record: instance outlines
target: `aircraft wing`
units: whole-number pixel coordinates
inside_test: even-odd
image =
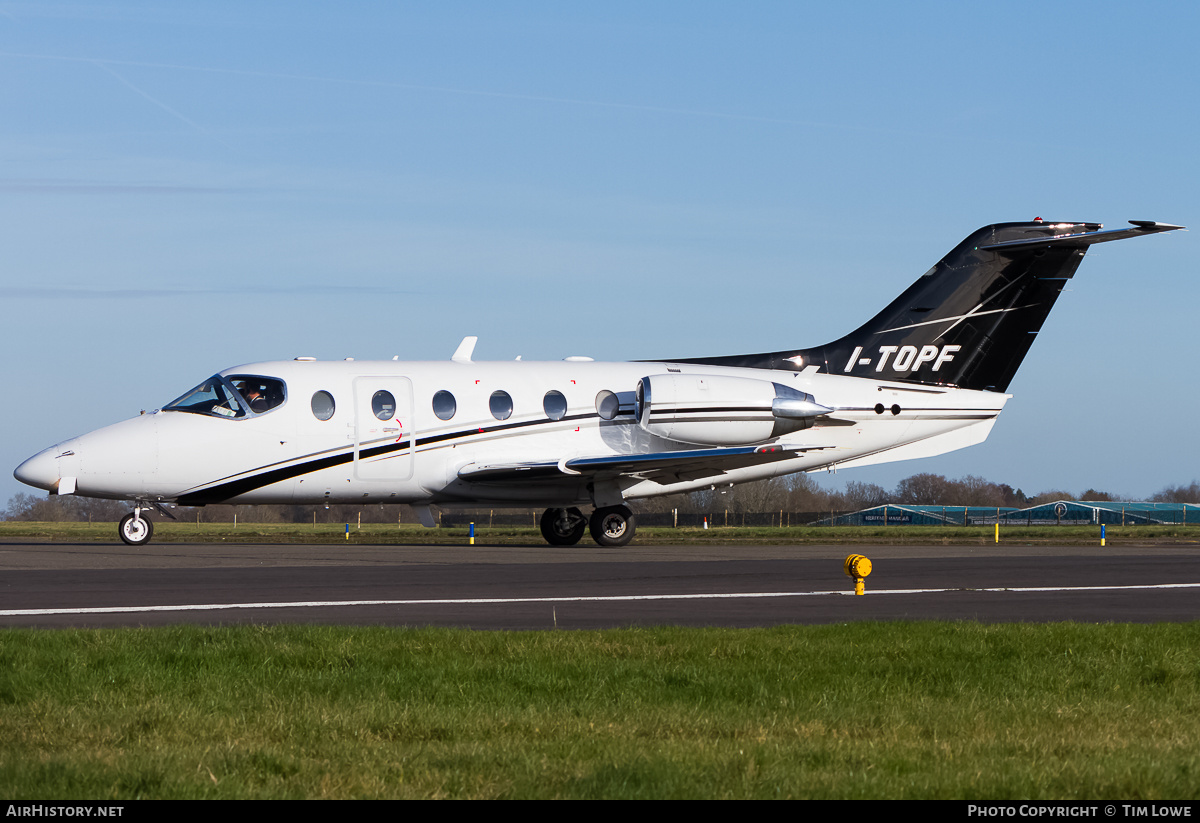
[[[781,461],[796,457],[799,453],[832,447],[827,446],[774,445],[770,446],[718,448],[639,454],[629,454],[568,458],[561,461],[499,464],[470,464],[459,471],[460,479],[470,482],[494,483],[523,482],[557,479],[582,475],[593,479],[608,480],[624,476],[666,484],[718,476],[732,469]]]

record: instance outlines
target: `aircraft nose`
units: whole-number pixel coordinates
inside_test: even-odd
[[[14,474],[15,478],[25,484],[48,491],[54,490],[59,482],[60,478],[56,449],[52,448],[42,451],[26,460],[15,469]]]

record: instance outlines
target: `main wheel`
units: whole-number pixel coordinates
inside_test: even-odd
[[[546,509],[540,520],[540,528],[543,536],[549,544],[559,546],[575,545],[582,537],[588,525],[588,521],[577,508],[562,509],[558,508]]]
[[[589,526],[591,534],[597,544],[607,547],[619,547],[627,545],[634,538],[635,528],[635,522],[633,514],[630,509],[622,505],[598,509],[594,511],[590,519]]]
[[[153,534],[153,524],[147,517],[138,517],[134,513],[130,513],[121,520],[119,526],[119,533],[122,540],[128,545],[139,546],[149,542]]]

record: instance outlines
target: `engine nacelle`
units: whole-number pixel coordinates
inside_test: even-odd
[[[716,375],[671,373],[643,377],[638,384],[635,399],[635,411],[640,427],[654,435],[684,443],[713,446],[749,445],[764,442],[788,433],[810,427],[816,418],[833,410],[816,403],[811,395],[774,382],[749,378]]]

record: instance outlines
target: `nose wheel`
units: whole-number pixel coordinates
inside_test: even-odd
[[[144,545],[149,542],[153,534],[153,523],[148,519],[141,516],[141,510],[139,509],[123,517],[119,524],[119,534],[124,543],[134,546]]]
[[[635,531],[635,520],[632,512],[627,506],[619,505],[610,507],[600,508],[593,512],[589,522],[589,526],[591,534],[596,543],[605,547],[621,547],[626,545],[633,539]]]

